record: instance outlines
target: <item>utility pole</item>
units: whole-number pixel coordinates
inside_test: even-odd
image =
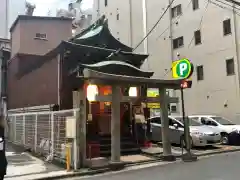
[[[96,0],[97,2],[97,19],[99,19],[100,15],[100,0]]]
[[[170,56],[171,60],[171,64],[174,60],[173,47],[172,37],[173,33],[172,34],[173,29],[172,26],[173,28],[172,23],[172,15],[171,6],[169,8],[169,33],[170,45],[170,49],[171,55]],[[170,6],[172,2],[172,0],[169,0],[169,4]]]
[[[132,22],[133,24],[132,17],[132,0],[129,0],[129,8],[130,22],[129,21],[130,25],[130,47],[133,47],[133,26]]]
[[[172,40],[173,36],[173,32],[172,17],[172,7],[171,9],[172,0],[169,0],[169,7],[170,5],[169,10],[169,31],[170,47],[170,56],[171,60],[169,61],[171,62],[170,67],[174,60],[175,59],[173,49],[173,42]],[[172,92],[172,96],[174,97],[178,96],[176,94],[176,91],[175,90],[171,90]],[[179,107],[178,103],[176,103],[177,111],[179,111]],[[171,110],[171,105],[170,108]],[[171,115],[171,112],[170,113]]]
[[[8,33],[9,19],[9,0],[5,0],[6,6],[5,22],[5,39],[8,39]]]
[[[142,5],[143,21],[143,37],[145,38],[143,42],[144,48],[144,53],[147,54],[148,54],[148,41],[147,32],[148,34],[147,29],[147,0],[142,0]],[[148,67],[149,70],[149,63],[147,58],[146,60]]]
[[[235,11],[235,3],[233,3],[233,18],[234,34],[234,38],[235,50],[237,62],[237,71],[238,75],[236,76],[237,80],[237,84],[238,82],[237,86],[238,86],[237,90],[237,94],[240,98],[240,54],[239,49],[238,36],[239,38],[238,29],[238,23],[236,15],[237,17],[237,15]]]

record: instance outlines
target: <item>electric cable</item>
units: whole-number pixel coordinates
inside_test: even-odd
[[[183,17],[184,13],[182,13],[182,14],[177,17],[176,17],[175,21],[172,22],[171,25],[168,26],[156,39],[157,40],[168,30],[169,30],[171,26],[172,25],[178,22],[181,17]],[[184,12],[189,8],[192,3],[192,0],[190,0],[187,6],[184,10],[183,12]]]
[[[207,11],[209,4],[209,0],[206,5],[203,13],[200,20],[199,24],[199,28],[197,29],[200,29],[202,24],[203,18],[205,14]],[[166,72],[163,77],[164,77],[169,73],[172,71],[172,67],[167,71]],[[194,38],[194,34],[188,46],[188,48],[189,48]]]
[[[143,43],[146,38],[150,35],[160,22],[171,6],[175,0],[172,0],[170,4],[169,3],[167,7],[161,15],[160,17],[154,25],[147,34],[136,46],[133,50],[134,51]]]
[[[235,4],[228,1],[224,0],[226,2],[223,2],[223,0],[214,0],[220,3],[230,7],[231,8],[233,8],[233,4]],[[240,8],[235,6],[234,9],[240,10]],[[209,0],[210,2],[212,1],[210,0]]]
[[[209,0],[206,5],[203,13],[200,20],[198,30],[202,29],[201,28],[204,16],[208,9],[208,7],[210,3]],[[189,48],[194,38],[194,35],[193,35],[189,44],[188,43],[188,48]]]
[[[210,1],[210,3],[218,7],[226,10],[231,11],[233,10],[232,8],[233,8],[230,4],[228,4],[221,2],[223,4],[227,6],[230,6],[228,7],[224,7],[224,6],[212,1]],[[239,9],[235,7],[234,8],[234,14],[235,12],[236,14],[236,15],[240,16],[240,13],[236,11],[239,10],[240,10],[240,9]],[[215,1],[220,2],[219,0],[215,0]]]

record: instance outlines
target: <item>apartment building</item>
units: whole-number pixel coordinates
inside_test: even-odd
[[[174,60],[185,57],[191,60],[195,68],[192,78],[193,84],[192,88],[185,90],[185,106],[187,114],[217,114],[225,116],[239,122],[240,106],[240,80],[239,75],[240,67],[239,46],[240,34],[239,30],[240,20],[240,10],[236,9],[233,11],[232,4],[224,0],[218,1],[214,0],[210,1],[206,0],[175,0],[171,5],[170,9],[163,17],[158,25],[148,37],[135,51],[149,54],[150,56],[142,68],[154,71],[154,77],[159,78],[171,78],[171,64]],[[163,1],[153,0],[149,1],[143,0],[94,0],[94,19],[104,14],[108,17],[109,26],[114,36],[127,45],[135,47],[151,29],[172,1],[162,0]],[[181,107],[177,104],[177,111],[180,112]],[[178,95],[178,92],[174,92],[173,95]]]

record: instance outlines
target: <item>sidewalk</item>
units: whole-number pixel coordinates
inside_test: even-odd
[[[52,164],[47,163],[37,158],[26,152],[23,152],[23,149],[20,149],[16,146],[9,143],[7,146],[6,154],[8,161],[8,168],[6,178],[6,180],[34,180],[59,179],[65,177],[84,176],[88,175],[92,175],[107,172],[112,170],[108,167],[104,167],[95,169],[81,169],[76,172],[68,172],[64,169],[62,169]],[[157,161],[153,158],[147,157],[143,155],[131,155],[127,156],[122,156],[120,161],[124,162],[130,166],[135,166],[139,164],[151,163]]]
[[[236,146],[220,145],[216,144],[216,145],[205,147],[199,148],[195,148],[191,149],[191,152],[200,157],[201,156],[205,156],[217,154],[233,152],[238,151],[240,151],[240,146]],[[147,148],[142,149],[142,152],[148,155],[156,158],[161,156],[163,152],[163,149],[161,144],[157,144],[159,145],[153,145],[153,147]],[[178,158],[179,158],[183,155],[182,154],[186,153],[186,151],[187,150],[183,149],[183,153],[181,147],[177,146],[172,146],[172,154]]]
[[[25,152],[20,151],[22,150],[17,150],[12,147],[12,146],[8,144],[7,147],[6,151],[6,155],[8,160],[8,166],[6,178],[8,180],[18,180],[23,179],[25,180],[29,179],[34,179],[39,178],[36,176],[41,176],[41,174],[46,174],[54,172],[66,172],[66,171],[60,168],[50,164],[47,164],[43,161],[36,158]]]

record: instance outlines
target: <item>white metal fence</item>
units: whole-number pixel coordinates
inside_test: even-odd
[[[71,116],[75,116],[76,110],[71,109],[73,110],[54,111],[36,112],[9,114],[8,117],[9,118],[7,132],[8,136],[8,140],[15,144],[23,146],[37,153],[40,153],[46,156],[47,160],[57,159],[61,161],[65,161],[65,157],[66,135],[65,133],[66,129],[66,117]],[[72,151],[73,154],[73,148]]]

